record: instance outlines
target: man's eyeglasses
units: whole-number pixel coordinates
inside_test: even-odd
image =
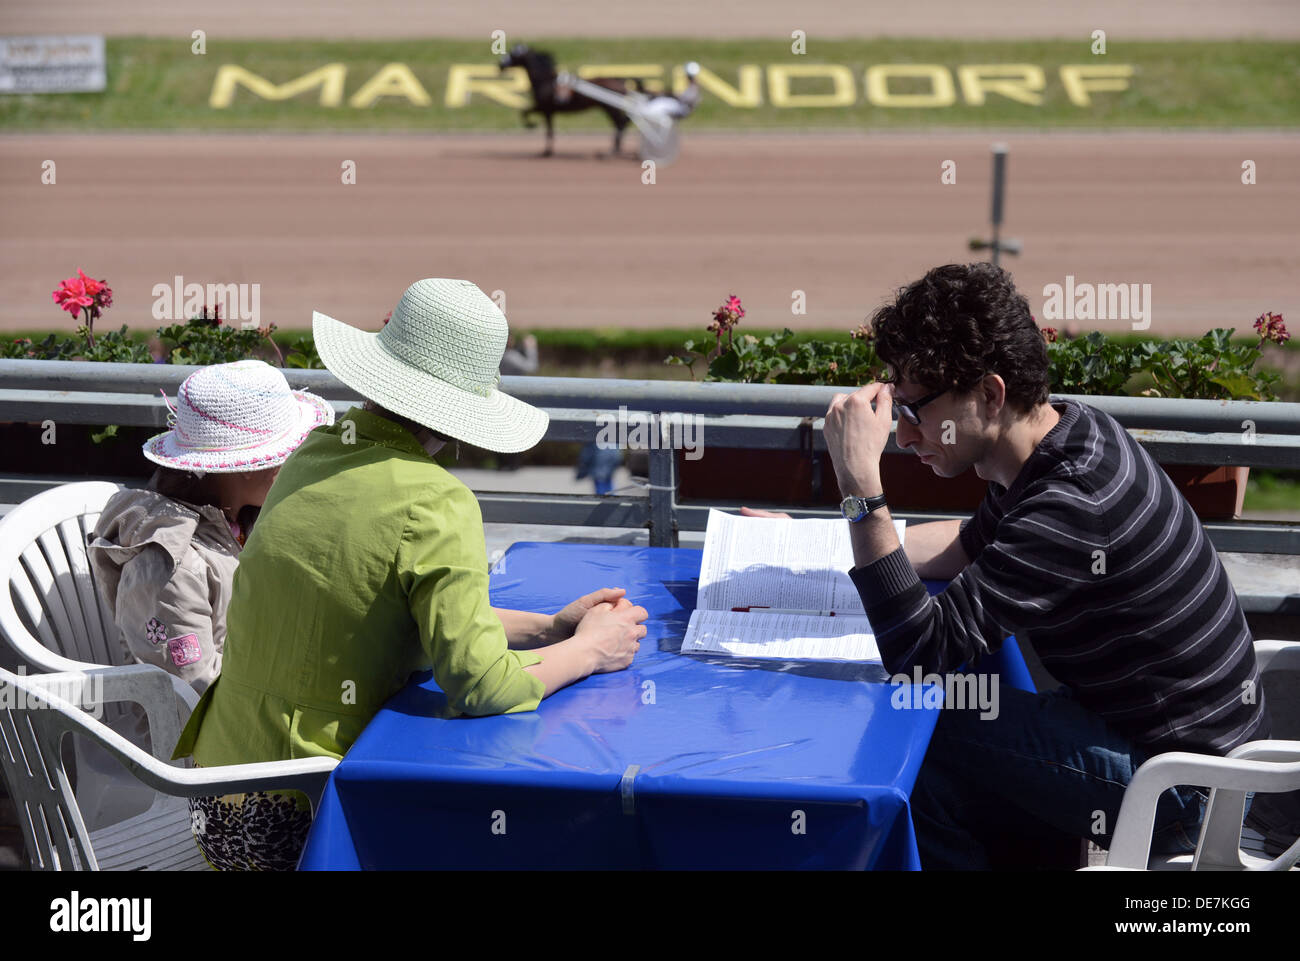
[[[919,412],[921,408],[948,392],[952,388],[948,387],[934,392],[915,402],[908,403],[895,398],[893,402],[893,412],[895,419],[902,417],[915,426],[920,424]]]

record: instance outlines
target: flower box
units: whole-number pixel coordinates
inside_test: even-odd
[[[804,451],[704,447],[703,457],[688,461],[681,450],[677,452],[678,495],[681,500],[742,501],[751,506],[780,505],[814,507],[838,506],[841,498],[829,454],[819,452],[816,462]],[[942,478],[911,454],[886,454],[881,461],[882,484],[892,507],[898,510],[973,512],[987,493],[987,482],[970,469],[954,478]],[[1241,515],[1249,471],[1248,467],[1232,466],[1170,464],[1161,466],[1201,520],[1227,520]],[[819,484],[814,482],[820,470]]]

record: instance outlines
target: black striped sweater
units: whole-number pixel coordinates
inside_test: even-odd
[[[874,628],[885,665],[893,673],[945,673],[998,648],[1007,634],[1029,639],[1046,669],[1072,690],[1075,700],[1150,752],[1180,750],[1221,754],[1250,739],[1268,737],[1252,637],[1230,581],[1196,516],[1164,472],[1112,417],[1091,407],[1053,397],[1060,419],[1033,451],[1009,489],[994,481],[975,515],[961,527],[960,541],[971,562],[940,595],[929,596],[902,549],[850,572]]]

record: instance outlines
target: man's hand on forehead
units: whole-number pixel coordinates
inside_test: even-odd
[[[872,496],[880,493],[880,460],[892,429],[893,385],[873,381],[852,393],[836,395],[828,406],[823,432],[841,490],[847,495]]]

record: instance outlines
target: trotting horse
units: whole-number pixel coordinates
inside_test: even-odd
[[[542,113],[546,124],[546,142],[542,156],[552,156],[554,136],[553,114],[585,110],[594,107],[604,110],[615,127],[613,153],[620,154],[622,134],[630,122],[626,113],[613,106],[603,104],[557,84],[557,72],[553,57],[545,52],[533,50],[523,44],[518,44],[500,60],[500,71],[516,66],[524,68],[530,80],[534,101],[533,106],[522,111],[522,119],[525,127],[532,128],[537,124],[530,119],[532,114]],[[625,80],[613,78],[591,78],[590,82],[625,95],[629,91]]]

